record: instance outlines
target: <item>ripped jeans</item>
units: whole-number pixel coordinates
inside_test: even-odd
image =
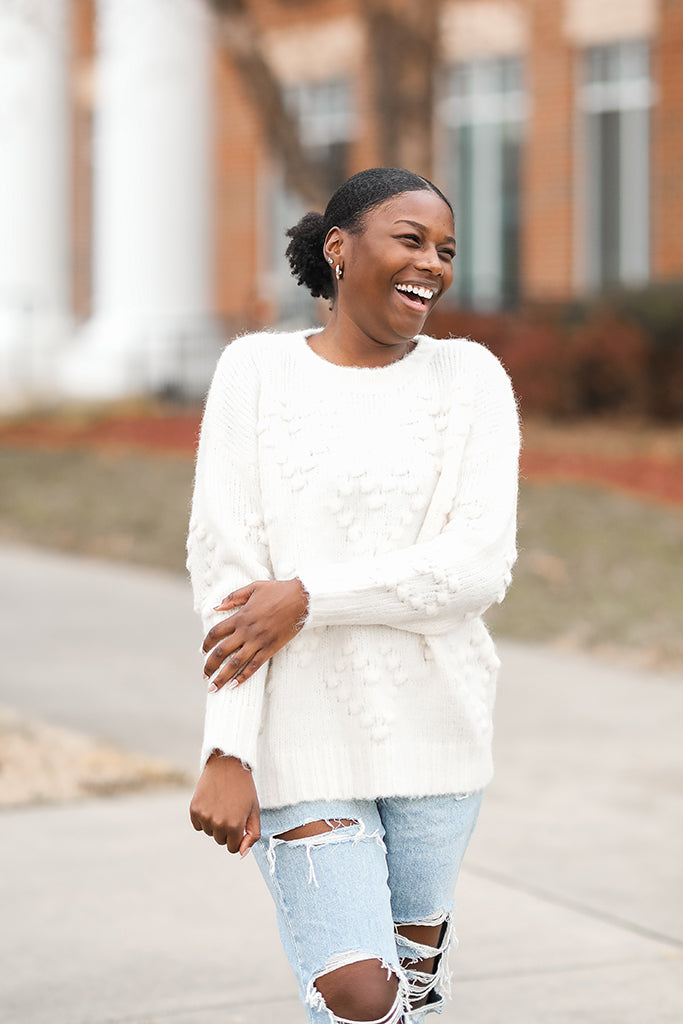
[[[451,988],[447,949],[454,938],[451,919],[455,887],[461,863],[478,816],[482,793],[445,795],[415,798],[317,801],[261,810],[262,837],[253,849],[258,865],[274,899],[283,947],[296,976],[309,1024],[338,1024],[345,1020],[329,1011],[315,983],[318,978],[350,963],[374,959],[398,978],[399,985],[394,1008],[376,1024],[421,1024],[426,1013],[442,1011]],[[438,947],[423,945],[401,936],[396,926],[443,924]],[[320,821],[333,828],[307,838],[279,839],[279,835],[308,823]],[[436,955],[434,973],[424,973],[410,966]]]

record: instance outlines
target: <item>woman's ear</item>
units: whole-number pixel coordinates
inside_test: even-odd
[[[341,258],[343,246],[343,235],[340,227],[334,226],[328,231],[323,248],[323,253],[327,262],[333,264],[337,264]]]

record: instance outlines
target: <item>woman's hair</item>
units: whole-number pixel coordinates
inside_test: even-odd
[[[388,167],[378,167],[364,170],[348,178],[331,197],[323,214],[312,212],[306,213],[296,225],[287,230],[286,235],[291,239],[285,252],[297,284],[306,286],[314,297],[334,299],[335,289],[333,273],[323,254],[323,246],[328,232],[334,225],[351,233],[360,233],[364,216],[368,210],[398,194],[413,191],[433,191],[452,209],[450,202],[431,181],[407,170]]]

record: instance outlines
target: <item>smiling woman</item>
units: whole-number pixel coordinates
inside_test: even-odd
[[[280,931],[310,1023],[362,1021],[417,1024],[429,1012],[442,1010],[447,987],[454,884],[491,773],[492,712],[498,661],[481,615],[504,596],[514,561],[519,435],[515,402],[507,375],[489,351],[465,339],[436,340],[420,334],[427,315],[452,282],[455,247],[452,208],[436,185],[408,171],[378,167],[353,176],[333,195],[324,214],[307,214],[289,233],[288,259],[298,282],[331,302],[329,320],[323,329],[236,339],[222,355],[208,397],[200,439],[187,553],[197,608],[204,622],[208,694],[201,776],[190,808],[193,825],[243,857],[252,847],[277,907]]]
[[[287,252],[295,277],[315,294],[332,300],[332,315],[324,330],[309,342],[314,351],[339,365],[378,366],[397,360],[411,350],[429,312],[452,283],[455,248],[453,212],[448,200],[432,183],[402,170],[382,168],[353,175],[333,196],[324,215],[308,214],[288,233],[292,239]],[[319,259],[322,253],[328,267]]]

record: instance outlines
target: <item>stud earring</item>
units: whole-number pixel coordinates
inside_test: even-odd
[[[335,269],[335,272],[337,280],[341,280],[343,276],[343,269],[338,263]]]
[[[333,260],[332,257],[328,257],[328,262],[331,266],[333,264]]]

